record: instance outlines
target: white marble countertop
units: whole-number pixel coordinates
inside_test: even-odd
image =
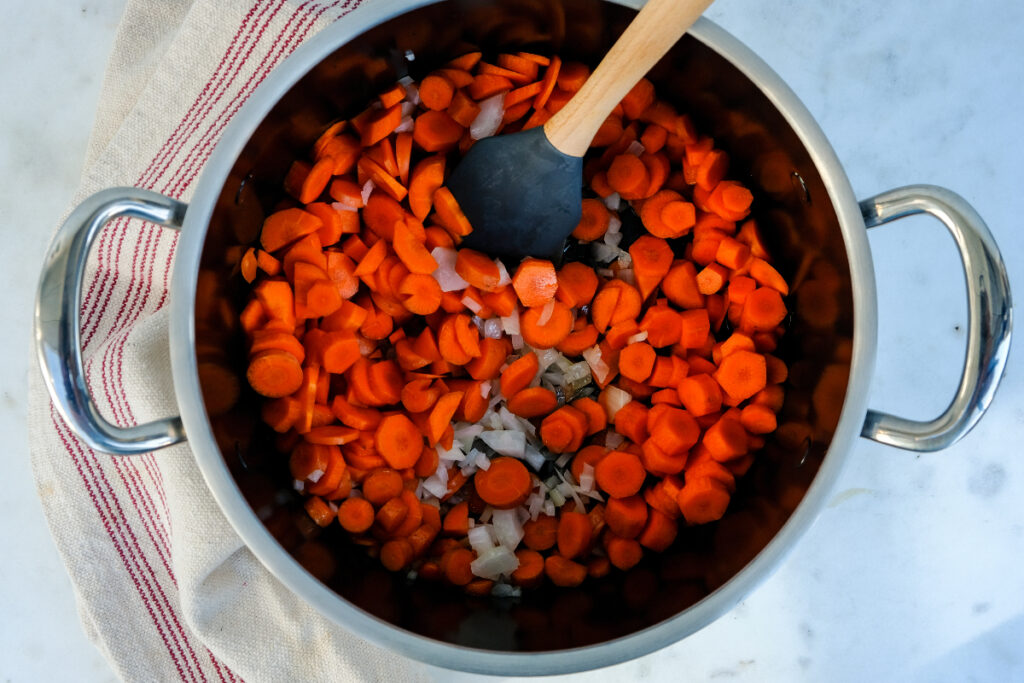
[[[962,442],[942,453],[914,455],[861,440],[854,447],[831,503],[774,575],[731,612],[699,633],[658,653],[616,667],[559,680],[907,681],[1024,680],[1024,570],[1024,467],[1018,449],[1024,440],[1024,384],[1018,371],[1022,350],[1018,340],[1001,390],[982,423]],[[1024,240],[1019,213],[1024,152],[1024,5],[1016,0],[981,0],[966,6],[953,0],[774,2],[721,0],[708,14],[760,54],[790,84],[823,126],[860,197],[903,184],[925,182],[948,186],[966,197],[989,223],[1015,282],[1024,277]],[[0,681],[109,680],[112,674],[78,623],[72,590],[47,532],[29,468],[25,420],[31,303],[47,235],[75,191],[104,69],[123,0],[40,1],[0,4],[0,22],[9,29],[0,47],[0,223],[4,241],[0,271],[9,301],[2,350],[0,424],[6,438],[6,490],[0,501]],[[912,418],[928,418],[944,409],[957,383],[964,346],[966,307],[960,267],[952,242],[936,221],[914,217],[870,234],[879,292],[880,349],[869,405]],[[470,679],[436,672],[438,680]]]

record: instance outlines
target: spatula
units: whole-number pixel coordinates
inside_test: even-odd
[[[558,260],[566,237],[574,230],[581,216],[582,159],[601,124],[629,91],[686,32],[713,0],[649,0],[573,98],[543,126],[510,135],[501,135],[477,141],[446,182],[474,229],[463,245],[497,256],[514,257],[533,256]]]

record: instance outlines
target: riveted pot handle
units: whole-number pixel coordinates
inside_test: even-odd
[[[80,338],[80,306],[86,263],[91,245],[107,222],[122,217],[137,218],[171,228],[180,228],[186,209],[185,204],[151,191],[135,188],[112,188],[93,195],[77,206],[56,234],[45,260],[37,294],[35,313],[35,341],[39,362],[53,403],[67,424],[91,449],[118,455],[140,454],[181,442],[186,437],[180,418],[175,417],[127,428],[113,426],[99,414],[86,385]]]
[[[867,414],[861,435],[876,441],[912,451],[936,451],[950,446],[971,430],[991,403],[1006,364],[1011,340],[1012,312],[1011,296],[1006,269],[996,243],[982,218],[962,197],[944,188],[927,185],[915,185],[891,190],[861,202],[860,206],[867,228],[875,227],[906,216],[927,213],[939,219],[953,236],[960,253],[966,279],[968,299],[968,338],[964,370],[954,399],[940,416],[928,422],[910,420],[871,410]]]

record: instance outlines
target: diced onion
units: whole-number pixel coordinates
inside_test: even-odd
[[[332,202],[331,207],[338,211],[354,212],[358,212],[358,208],[342,202]]]
[[[502,576],[511,574],[519,565],[519,561],[512,551],[503,546],[497,546],[482,553],[471,563],[470,567],[473,574],[487,579],[496,580]]]
[[[443,292],[455,291],[464,289],[470,285],[454,270],[457,257],[457,252],[453,249],[442,247],[436,247],[430,252],[438,265],[437,269],[431,274],[438,282]]]
[[[552,347],[548,349],[535,349],[534,351],[538,360],[538,374],[542,374],[549,367],[554,364],[560,355],[558,351]]]
[[[372,193],[375,188],[374,182],[369,178],[364,184],[361,190],[361,197],[364,205],[366,204]]]
[[[617,278],[631,285],[635,285],[635,272],[630,268],[620,268],[617,273]]]
[[[579,485],[581,490],[588,492],[593,491],[595,482],[594,475],[594,467],[589,464],[584,464],[581,472]]]
[[[625,442],[625,437],[610,428],[606,434],[605,445],[607,448],[616,449]]]
[[[556,467],[564,468],[571,458],[573,457],[574,453],[570,452],[567,452],[562,454],[556,459],[555,463]]]
[[[520,335],[520,320],[518,310],[514,310],[511,315],[500,318],[503,330],[507,335],[514,336]]]
[[[499,280],[497,284],[499,287],[511,284],[511,278],[503,262],[499,259],[494,259],[499,271]]]
[[[324,473],[323,470],[318,469],[311,472],[307,477],[310,482],[315,484],[320,480]]]
[[[469,296],[465,296],[460,302],[475,314],[479,314],[483,308],[476,300]]]
[[[477,140],[492,136],[496,133],[502,122],[504,111],[505,92],[501,92],[478,103],[480,108],[480,112],[470,125],[470,135],[472,139]]]
[[[537,326],[543,326],[547,324],[553,315],[555,304],[554,300],[547,302],[542,309],[539,317],[537,321]]]
[[[612,215],[609,219],[609,224],[607,230],[608,232],[617,233],[621,232],[622,223],[617,215]]]
[[[623,237],[621,232],[616,232],[606,231],[602,239],[605,244],[612,247],[618,247]]]
[[[531,445],[527,445],[524,454],[523,458],[530,466],[535,471],[540,471],[546,461],[545,457],[538,449]]]
[[[494,510],[491,506],[487,505],[484,509],[480,515],[480,522],[485,524],[491,522],[491,520]]]
[[[402,118],[411,118],[415,114],[416,110],[416,106],[410,102],[403,102],[401,105]]]
[[[524,456],[526,445],[526,435],[520,430],[496,429],[481,433],[479,437],[485,444],[499,454],[520,458]],[[496,414],[499,421],[504,427],[500,414]]]
[[[486,399],[489,395],[492,387],[491,383],[486,381],[482,381],[480,385],[479,389],[481,397]]]
[[[421,102],[418,86],[413,81],[410,77],[405,77],[399,81],[402,84],[406,94],[406,100],[411,104],[415,106],[419,105]],[[408,78],[408,83],[404,80]]]
[[[620,208],[621,202],[621,196],[616,191],[604,198],[603,202],[608,209],[612,211],[616,211]],[[611,217],[617,221],[617,217]]]
[[[499,318],[489,318],[484,321],[483,330],[483,335],[485,338],[500,339],[503,335],[503,331],[502,320]]]
[[[601,349],[596,345],[583,352],[583,356],[590,368],[592,375],[598,382],[603,384],[608,378],[610,368],[603,359]]]
[[[491,520],[498,543],[510,550],[514,551],[523,537],[523,526],[520,520],[516,509],[497,509],[493,511]]]
[[[399,125],[394,130],[395,133],[409,133],[414,131],[415,125],[413,118],[410,116],[404,116],[401,120]]]
[[[523,338],[519,333],[509,335],[514,350],[521,350],[524,346],[524,342]]]
[[[555,516],[555,504],[551,499],[545,502],[543,510],[547,516]]]
[[[627,344],[632,344],[644,341],[648,338],[648,330],[643,330],[631,336],[627,340]]]
[[[618,411],[625,405],[632,401],[632,396],[627,392],[612,385],[608,385],[604,390],[601,397],[601,403],[604,408],[609,422],[613,422]]]
[[[305,482],[297,479],[293,481],[293,487],[295,491],[300,492],[304,491],[305,487]]]
[[[644,145],[638,141],[634,139],[626,149],[624,153],[627,154],[633,155],[638,157],[645,153],[646,149]]]
[[[477,554],[481,554],[495,547],[491,532],[491,526],[488,524],[481,524],[470,528],[467,535],[470,545]]]
[[[475,464],[478,469],[483,470],[488,470],[490,466],[491,462],[489,458],[483,453],[478,453],[475,459]]]

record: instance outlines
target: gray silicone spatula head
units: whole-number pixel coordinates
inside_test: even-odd
[[[598,129],[618,103],[688,29],[713,0],[649,0],[574,97],[541,127],[510,135],[488,138],[476,142],[446,182],[474,230],[462,244],[490,254],[509,257],[533,256],[557,260],[565,239],[578,224],[581,214],[582,158]],[[548,68],[557,70],[557,57]]]
[[[555,260],[562,250],[564,241],[577,225],[581,216],[582,158],[565,154],[552,145],[541,127],[509,135],[492,137],[477,141],[446,182],[474,230],[463,242],[465,246],[497,256],[512,257],[533,256]]]

